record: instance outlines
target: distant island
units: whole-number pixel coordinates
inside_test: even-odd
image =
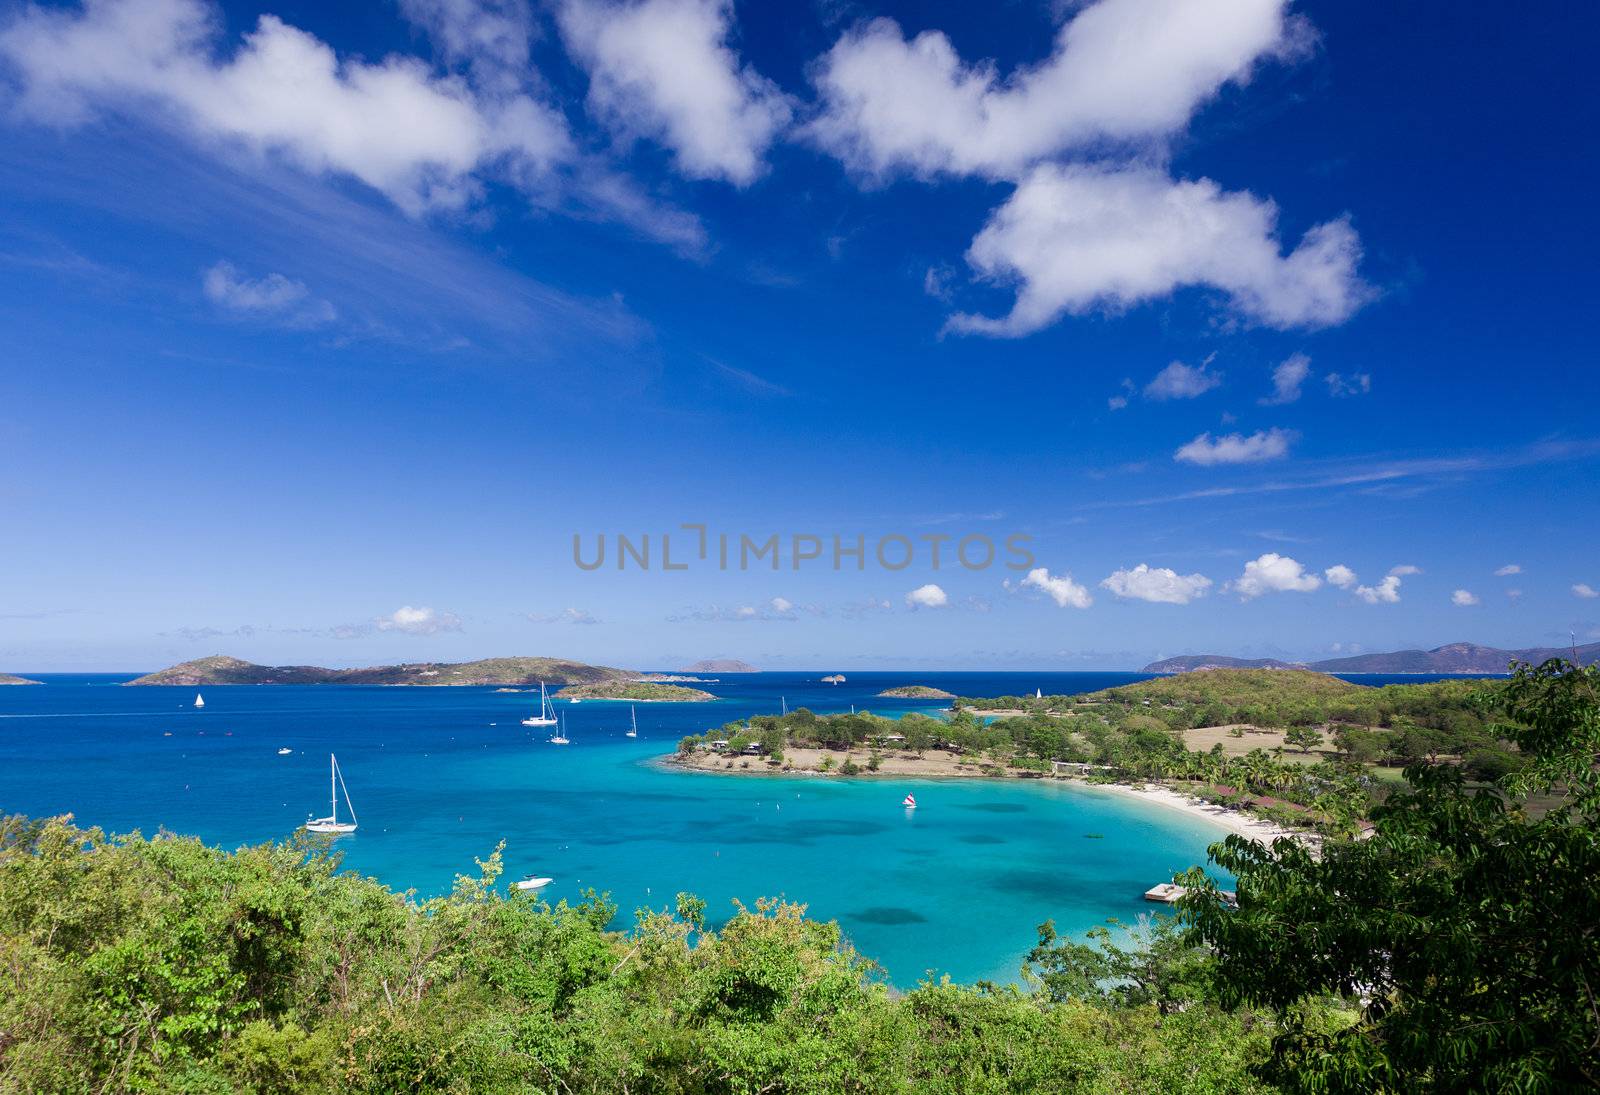
[[[655,673],[644,673],[635,679],[644,682],[695,684],[702,683],[717,683],[715,678],[705,678],[691,674]]]
[[[626,681],[638,675],[632,671],[546,657],[497,658],[461,663],[412,663],[349,669],[333,669],[311,666],[265,666],[221,655],[185,662],[125,683],[134,686],[156,685],[199,686],[289,684],[323,684],[413,686],[536,685],[542,682],[560,685]]]
[[[1407,650],[1359,655],[1301,663],[1269,659],[1243,659],[1211,654],[1185,655],[1160,660],[1146,665],[1142,671],[1153,673],[1177,673],[1216,669],[1309,669],[1325,673],[1425,674],[1505,673],[1512,660],[1538,664],[1550,658],[1562,657],[1584,666],[1600,662],[1600,642],[1577,647],[1541,647],[1509,650],[1459,642],[1427,650]]]
[[[38,685],[44,683],[36,680],[8,674],[0,673],[0,686],[9,685]]]
[[[880,698],[948,699],[955,699],[955,694],[944,690],[922,685],[907,685],[887,689],[877,694]]]
[[[693,674],[708,673],[717,674],[760,673],[760,669],[746,662],[735,659],[705,659],[684,667],[678,672]]]
[[[557,694],[558,698],[571,699],[619,700],[642,702],[694,702],[715,701],[718,697],[706,691],[669,684],[631,680],[572,685],[561,689]]]
[[[821,682],[837,685],[846,681],[846,677],[842,674],[832,674],[821,678]]]

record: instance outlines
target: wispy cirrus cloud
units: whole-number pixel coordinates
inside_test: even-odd
[[[1300,398],[1302,385],[1310,373],[1310,358],[1302,353],[1295,353],[1275,367],[1272,374],[1273,390],[1271,395],[1259,399],[1258,403],[1264,406],[1273,406],[1293,403]]]
[[[530,622],[541,624],[595,625],[601,622],[588,611],[571,606],[556,612],[546,613],[525,613],[525,618]]]
[[[701,622],[724,622],[793,621],[799,619],[802,613],[810,615],[826,615],[826,610],[822,606],[798,605],[783,596],[776,596],[761,603],[750,603],[727,606],[714,604],[701,607],[684,608],[668,615],[665,620],[674,623]]]
[[[1181,361],[1173,361],[1159,372],[1144,386],[1144,398],[1157,401],[1193,399],[1220,386],[1222,382],[1221,374],[1209,369],[1211,357],[1198,366],[1190,366]]]
[[[290,327],[314,327],[333,322],[338,312],[329,301],[314,297],[304,283],[272,271],[256,279],[244,275],[230,262],[221,260],[203,272],[202,287],[205,297],[223,310],[234,315],[278,322]]]
[[[1545,441],[1501,452],[1481,452],[1455,456],[1391,459],[1373,458],[1365,462],[1340,461],[1324,463],[1329,470],[1297,479],[1282,479],[1205,488],[1171,494],[1125,499],[1098,499],[1080,506],[1084,509],[1148,506],[1263,494],[1381,485],[1412,479],[1467,475],[1519,467],[1587,460],[1600,454],[1600,439]]]

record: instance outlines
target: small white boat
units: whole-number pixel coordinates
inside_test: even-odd
[[[636,707],[630,704],[631,725],[625,736],[631,738],[638,738],[638,733],[636,714]]]
[[[552,877],[540,877],[529,875],[514,884],[517,890],[526,892],[539,890],[547,886],[554,881]]]
[[[1036,699],[1042,699],[1042,688],[1036,688]]]
[[[557,732],[555,736],[550,739],[550,744],[563,745],[569,744],[569,739],[565,736],[564,729],[564,714],[561,720],[561,727]]]
[[[323,818],[308,819],[304,826],[307,831],[316,833],[345,834],[357,831],[357,821],[335,757],[330,753],[330,816]],[[340,822],[337,813],[337,801],[342,789],[350,817],[349,822]]]
[[[205,707],[205,702],[202,694],[197,693],[193,706],[197,709],[201,709]]]
[[[541,681],[540,688],[541,706],[538,715],[522,720],[522,725],[533,727],[557,725],[557,721],[553,708],[547,696],[545,685]]]
[[[917,805],[914,795],[908,794],[904,799],[902,803],[903,806],[908,809],[915,809]]]
[[[293,750],[287,747],[284,747],[277,750],[277,754],[281,756],[292,754]]]

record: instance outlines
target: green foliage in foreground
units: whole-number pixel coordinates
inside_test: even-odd
[[[1225,1003],[1273,1008],[1283,1024],[1269,1075],[1302,1092],[1558,1092],[1600,1090],[1600,916],[1595,906],[1600,851],[1600,670],[1551,661],[1536,669],[1524,665],[1492,697],[1493,708],[1510,720],[1501,729],[1531,761],[1498,787],[1470,787],[1453,765],[1416,764],[1405,771],[1412,790],[1395,794],[1374,812],[1371,839],[1328,844],[1320,858],[1289,841],[1269,847],[1232,837],[1212,855],[1238,878],[1236,910],[1223,902],[1196,871],[1183,910],[1217,955],[1217,984]],[[1334,1032],[1304,1022],[1304,1003],[1335,994],[1365,1002],[1359,1022]],[[1535,818],[1523,806],[1529,792],[1550,795],[1558,805]]]
[[[797,905],[761,902],[713,932],[703,928],[704,904],[684,896],[674,912],[646,913],[628,934],[606,930],[616,910],[599,898],[552,906],[497,893],[498,852],[445,898],[413,903],[371,880],[341,872],[323,846],[293,843],[223,852],[184,838],[107,838],[65,822],[8,819],[0,834],[0,1091],[335,1092],[766,1093],[1243,1092],[1267,1090],[1249,1072],[1266,1057],[1271,1028],[1197,1002],[1176,1011],[1142,998],[930,983],[898,995],[841,942],[836,926],[808,920]]]

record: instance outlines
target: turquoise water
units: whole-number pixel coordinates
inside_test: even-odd
[[[624,912],[669,906],[679,890],[703,896],[712,919],[732,914],[732,900],[781,895],[808,904],[813,915],[838,920],[847,936],[903,986],[931,970],[961,979],[1012,979],[1039,923],[1050,917],[1069,933],[1150,910],[1142,890],[1206,858],[1205,847],[1223,834],[1204,820],[1102,791],[1044,783],[727,776],[662,769],[657,762],[683,735],[788,704],[822,710],[871,709],[891,714],[940,704],[874,700],[882,688],[916,681],[968,694],[1083,691],[1142,679],[1137,674],[851,674],[846,686],[821,685],[814,674],[766,674],[707,686],[723,698],[716,704],[639,704],[640,740],[626,739],[628,705],[593,701],[565,705],[571,746],[556,747],[518,723],[530,711],[530,696],[476,688],[213,687],[202,712],[191,708],[194,689],[117,687],[127,676],[47,677],[44,687],[0,687],[0,810],[36,816],[72,812],[83,825],[190,833],[227,848],[281,837],[328,808],[328,753],[337,752],[361,826],[339,842],[348,866],[395,886],[435,895],[505,838],[508,875],[553,875],[549,898],[575,897],[587,886],[609,892]],[[910,814],[899,805],[913,790],[921,807]]]

